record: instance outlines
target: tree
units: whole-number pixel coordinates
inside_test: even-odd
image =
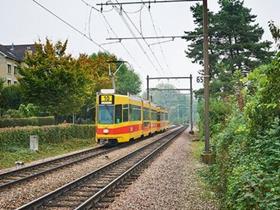
[[[268,130],[276,121],[279,126],[280,107],[279,103],[280,93],[280,82],[279,84],[280,76],[280,53],[278,53],[271,63],[266,65],[261,66],[253,72],[249,74],[248,79],[248,88],[249,102],[246,107],[245,112],[249,122],[252,132],[256,134],[264,130]]]
[[[276,26],[274,22],[273,21],[269,21],[269,25],[270,31],[274,40],[277,45],[278,49],[280,49],[280,42],[279,44],[280,40],[280,28]]]
[[[115,55],[102,52],[98,52],[100,53],[95,53],[90,56],[84,55],[80,55],[79,61],[84,70],[89,76],[91,83],[92,97],[91,95],[90,103],[94,103],[95,99],[95,94],[102,89],[108,88],[112,88],[112,82],[109,73],[109,65],[110,69],[113,74],[118,68],[121,64],[116,62],[120,60]],[[122,65],[119,70],[116,74],[116,92],[120,94],[127,94],[127,92],[133,94],[137,94],[141,92],[141,81],[139,75],[134,72],[133,69],[129,69],[126,65]]]
[[[135,70],[127,68],[127,65],[122,65],[117,73],[116,78],[116,91],[117,93],[126,95],[128,93],[135,95],[139,94],[141,91],[141,80],[138,74],[133,71]]]
[[[188,95],[180,93],[180,91],[176,90],[167,90],[163,91],[157,90],[151,90],[150,93],[151,98],[152,96],[152,101],[157,104],[166,108],[168,108],[169,116],[169,121],[173,123],[184,123],[188,121],[190,116],[189,115],[190,105],[189,107],[190,101],[190,99]],[[155,89],[156,88],[161,89],[176,89],[176,87],[170,84],[164,83],[163,83],[156,85]],[[144,93],[144,97],[145,95],[147,93]]]
[[[9,86],[5,86],[2,88],[1,95],[1,102],[0,106],[3,110],[14,109],[18,109],[23,100],[22,91],[20,85],[13,85]]]
[[[237,0],[219,0],[220,7],[220,11],[216,13],[209,12],[209,56],[211,77],[214,78],[218,77],[220,73],[219,64],[222,63],[228,67],[227,71],[233,73],[237,70],[241,70],[243,72],[249,72],[261,63],[265,63],[269,61],[273,53],[269,51],[272,42],[266,41],[260,41],[264,32],[262,28],[257,24],[255,23],[256,15],[251,15],[251,10],[243,6],[243,1]],[[191,58],[193,62],[203,64],[203,36],[202,21],[203,23],[202,14],[202,5],[196,4],[195,6],[191,7],[196,27],[194,31],[186,33],[186,40],[191,42],[186,52],[187,57]]]
[[[106,52],[97,52],[99,53],[94,53],[90,56],[82,54],[79,58],[78,61],[81,67],[86,74],[89,80],[89,91],[84,105],[81,111],[80,115],[92,119],[88,116],[94,116],[94,109],[96,97],[96,93],[100,91],[101,89],[105,89],[112,88],[112,83],[111,79],[109,75],[109,65],[112,72],[115,72],[119,65],[116,61],[120,60],[114,55]],[[139,77],[132,69],[128,69],[126,65],[122,65],[119,71],[116,75],[116,85],[117,93],[122,94],[127,94],[128,91],[132,94],[138,94],[141,90],[141,82]]]
[[[67,40],[63,43],[60,41],[54,44],[50,40],[46,39],[46,44],[38,43],[35,44],[35,52],[31,54],[26,54],[24,61],[25,65],[19,69],[20,75],[22,76],[19,80],[26,100],[30,103],[39,106],[42,111],[52,114],[56,116],[61,115],[67,115],[78,112],[83,104],[84,104],[85,98],[88,92],[88,79],[86,74],[82,69],[80,63],[70,55],[66,54]]]

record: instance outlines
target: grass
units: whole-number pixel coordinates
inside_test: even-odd
[[[206,200],[213,202],[214,205],[217,206],[219,205],[218,202],[217,198],[215,197],[215,193],[212,191],[210,186],[206,181],[205,173],[208,168],[208,166],[204,165],[197,171],[197,175],[199,184],[200,185],[202,190],[201,199]],[[192,154],[194,158],[198,161],[201,161],[201,154],[203,153],[205,145],[204,141],[192,141],[191,148],[192,146]]]
[[[70,152],[82,149],[89,147],[94,146],[95,142],[93,139],[74,139],[70,140],[66,140],[62,142],[58,143],[45,143],[39,144],[39,151],[35,152],[30,151],[29,148],[24,148],[23,146],[19,147],[12,146],[5,148],[5,150],[1,149],[0,152],[0,169],[6,168],[14,166],[16,161],[22,161],[26,163],[44,158],[60,155]]]
[[[196,160],[200,161],[200,158],[202,153],[204,149],[204,142],[202,141],[193,141],[191,145],[192,145],[192,149],[193,155]]]

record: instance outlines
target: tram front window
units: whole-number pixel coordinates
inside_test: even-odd
[[[99,105],[99,109],[98,122],[101,124],[113,124],[114,122],[114,105]]]

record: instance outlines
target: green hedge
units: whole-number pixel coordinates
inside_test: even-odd
[[[46,117],[38,117],[20,118],[4,118],[0,119],[0,128],[10,127],[23,126],[40,126],[49,125],[53,125],[55,124],[55,120],[53,116],[50,116]]]
[[[94,125],[86,124],[88,125],[73,125],[68,124],[64,125],[57,125],[49,126],[35,127],[9,128],[4,128],[0,129],[0,151],[6,148],[17,147],[29,147],[29,135],[39,135],[39,144],[44,143],[57,143],[62,142],[65,140],[77,138],[82,139],[87,139],[95,137],[95,129]]]

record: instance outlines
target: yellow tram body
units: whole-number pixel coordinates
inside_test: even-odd
[[[122,95],[106,93],[102,93],[97,95],[96,118],[96,141],[100,144],[117,143],[121,143],[128,142],[131,140],[135,140],[141,137],[148,136],[154,133],[166,130],[168,126],[167,114],[166,110],[148,101],[134,96],[126,95]],[[160,115],[164,115],[166,117],[161,121]]]

